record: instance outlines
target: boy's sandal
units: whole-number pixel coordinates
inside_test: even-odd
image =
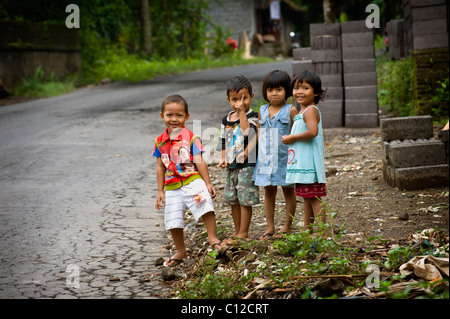
[[[258,239],[261,241],[263,241],[271,239],[275,234],[273,233],[265,233]]]
[[[170,267],[174,267],[178,265],[184,261],[181,259],[177,259],[170,257],[169,259],[165,261],[163,265],[166,266]],[[173,264],[170,263],[174,262],[173,263]]]

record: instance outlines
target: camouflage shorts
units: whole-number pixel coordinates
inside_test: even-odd
[[[236,169],[226,169],[226,183],[224,189],[224,196],[223,203],[231,205],[238,203],[243,206],[251,206],[259,203],[259,187],[255,185],[252,179],[254,170],[254,166],[248,166],[248,167]]]

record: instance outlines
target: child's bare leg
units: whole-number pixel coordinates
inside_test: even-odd
[[[310,224],[314,222],[314,215],[311,203],[311,199],[309,198],[304,198],[304,229],[305,231],[309,229],[310,229]]]
[[[246,239],[250,239],[248,233],[250,225],[252,214],[252,206],[241,206],[241,220],[240,229],[238,234],[237,237]]]
[[[175,260],[182,260],[187,257],[186,246],[185,248],[183,228],[173,228],[175,229],[170,229],[170,232],[172,236],[177,252],[170,259],[172,259],[169,264],[169,258],[167,259],[166,260],[166,264],[169,266],[173,265],[179,262]]]
[[[211,246],[216,245],[214,244],[220,243],[220,241],[217,237],[216,226],[216,221],[215,217],[214,212],[208,212],[202,216],[207,232],[209,242]]]
[[[264,187],[265,197],[264,208],[267,226],[263,236],[259,239],[262,240],[267,239],[271,235],[275,234],[274,215],[275,206],[275,202],[277,190],[277,186],[266,186]]]
[[[326,215],[324,209],[322,208],[320,199],[316,198],[313,198],[311,203],[314,214],[314,218],[317,219],[320,215],[321,221],[322,223],[326,223]]]
[[[286,203],[286,216],[284,225],[281,230],[280,232],[285,233],[290,233],[291,231],[291,227],[293,219],[295,214],[296,206],[296,201],[295,188],[293,187],[282,187]]]
[[[241,205],[238,203],[231,205],[231,207],[232,217],[235,229],[233,234],[230,236],[237,236],[239,233],[241,222]]]

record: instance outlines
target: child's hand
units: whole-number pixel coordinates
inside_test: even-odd
[[[292,135],[285,135],[281,137],[281,142],[286,145],[293,144],[295,141],[296,143],[295,136],[291,134]]]
[[[221,161],[217,166],[217,168],[226,168],[227,166],[227,164],[225,160],[221,160]]]
[[[156,202],[155,206],[157,210],[160,210],[161,207],[164,207],[165,203],[165,194],[163,193],[158,193]]]
[[[209,183],[209,184],[206,185],[209,192],[211,196],[211,198],[214,198],[216,195],[216,191],[213,185]]]
[[[238,113],[242,111],[245,113],[244,99],[244,95],[242,95],[242,97],[240,101],[237,101],[235,105],[236,111]]]
[[[241,164],[244,163],[247,157],[246,155],[245,157],[245,152],[241,152],[241,154],[240,152],[236,158],[236,162]]]

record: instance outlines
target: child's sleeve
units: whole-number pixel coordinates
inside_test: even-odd
[[[158,143],[157,144],[157,139],[155,139],[155,142],[152,156],[157,157],[161,157],[161,154],[159,148],[157,147]]]
[[[192,139],[191,150],[191,154],[194,156],[198,154],[203,152],[204,150],[199,136],[195,135],[194,135]]]
[[[219,143],[221,146],[221,150],[225,150],[226,148],[226,128],[225,123],[226,117],[223,118],[221,125],[221,130],[219,139]]]

